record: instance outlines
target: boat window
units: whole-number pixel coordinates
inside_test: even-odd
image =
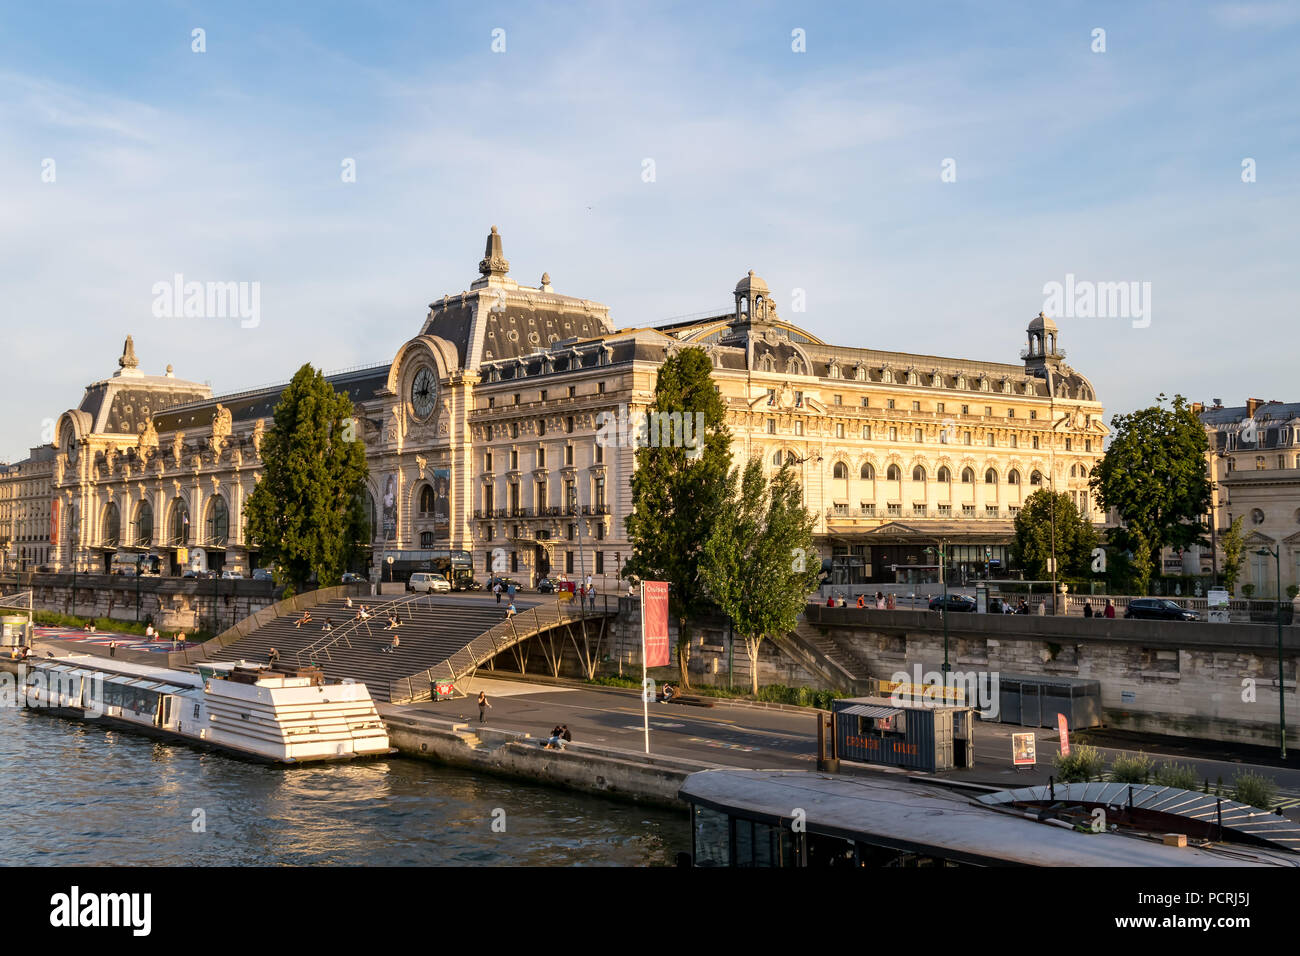
[[[694,810],[693,845],[695,867],[725,867],[729,865],[729,819],[727,815],[718,811],[697,805]]]

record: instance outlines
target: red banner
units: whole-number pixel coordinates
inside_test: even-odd
[[[646,668],[670,665],[669,635],[669,611],[668,582],[642,581],[642,607],[643,651]]]
[[[51,503],[50,522],[50,528],[49,535],[51,543],[55,548],[59,545],[60,501],[58,498],[54,498]]]
[[[1063,756],[1068,756],[1070,752],[1069,736],[1067,719],[1064,714],[1058,712],[1058,725],[1060,740],[1060,751]]]

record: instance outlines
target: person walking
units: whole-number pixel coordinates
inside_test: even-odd
[[[268,663],[273,666],[279,661],[280,657],[278,650],[273,647],[268,651]]]
[[[479,724],[483,723],[485,716],[485,711],[492,706],[489,701],[484,691],[480,691],[477,699],[477,703],[479,710]]]
[[[1111,619],[1115,618],[1115,608],[1113,599],[1107,599],[1106,605],[1104,611],[1104,617]]]
[[[502,589],[499,580],[493,584],[493,590],[498,606],[501,602],[501,597]]]
[[[152,642],[155,637],[155,631],[151,622],[147,627],[146,631],[146,635],[147,641]]]

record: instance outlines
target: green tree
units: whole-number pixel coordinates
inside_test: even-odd
[[[264,436],[260,449],[263,465],[262,476],[247,503],[248,536],[259,544],[263,557],[274,562],[276,583],[285,586],[287,593],[296,593],[315,575],[321,586],[337,584],[365,533],[366,519],[361,505],[368,471],[363,444],[355,434],[352,404],[346,394],[336,393],[321,373],[307,364],[300,368],[282,394],[274,413],[274,423]]]
[[[1045,488],[1034,492],[1025,501],[1015,520],[1015,537],[1011,547],[1011,556],[1030,579],[1045,580],[1051,578],[1050,561],[1053,551],[1053,502],[1055,513],[1055,552],[1058,564],[1058,577],[1083,577],[1091,574],[1091,553],[1097,545],[1098,537],[1095,528],[1082,516],[1069,495],[1063,492],[1054,493]]]
[[[802,491],[788,463],[772,477],[769,488],[760,459],[750,459],[743,471],[733,470],[729,478],[730,497],[704,547],[699,573],[719,607],[728,615],[744,641],[751,665],[752,692],[758,694],[758,656],[762,640],[792,631],[805,605],[808,593],[816,587],[820,565],[813,549],[814,518],[803,505]]]
[[[1111,419],[1116,433],[1103,459],[1094,470],[1090,483],[1101,506],[1116,509],[1123,524],[1111,531],[1111,542],[1131,553],[1135,582],[1145,592],[1162,548],[1204,543],[1200,523],[1210,503],[1210,485],[1206,465],[1207,440],[1204,428],[1183,396],[1176,395],[1170,407],[1161,393],[1155,405]]]
[[[726,500],[730,462],[730,436],[726,428],[724,406],[711,376],[712,361],[701,348],[687,348],[669,356],[659,370],[654,394],[649,411],[649,434],[640,436],[631,483],[632,509],[625,522],[631,553],[623,569],[623,576],[669,581],[670,611],[678,625],[678,658],[681,684],[689,687],[686,653],[689,642],[689,619],[711,605],[698,574],[700,555]],[[685,441],[687,415],[691,424],[691,448]],[[675,433],[672,422],[680,422]]]
[[[1243,533],[1243,516],[1237,516],[1232,522],[1228,530],[1223,534],[1221,541],[1224,557],[1221,575],[1223,585],[1230,594],[1234,594],[1236,584],[1240,576],[1244,559],[1245,545],[1245,537]]]

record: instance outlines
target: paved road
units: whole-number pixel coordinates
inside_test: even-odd
[[[816,721],[813,711],[796,712],[745,707],[719,702],[710,708],[656,703],[650,705],[651,752],[729,766],[748,768],[815,769],[816,754]],[[567,723],[575,739],[637,751],[643,751],[642,705],[638,693],[614,688],[561,687],[480,676],[460,687],[469,696],[448,701],[409,705],[414,709],[479,726],[473,699],[482,687],[492,703],[484,726],[546,737],[555,724]],[[996,723],[976,723],[976,763],[973,769],[943,773],[942,777],[1010,788],[1047,783],[1059,747],[1058,732],[1042,728],[1035,730],[1039,764],[1029,771],[1011,766],[1011,734],[1027,729]],[[1276,780],[1287,815],[1300,819],[1300,770],[1256,765],[1135,746],[1128,748],[1099,747],[1108,761],[1120,753],[1142,749],[1158,763],[1168,760],[1194,766],[1199,778],[1214,784],[1221,775],[1226,785],[1245,768]]]
[[[479,725],[474,698],[482,687],[492,704],[483,726],[527,733],[544,739],[556,724],[567,724],[575,740],[639,751],[644,751],[643,706],[638,694],[615,689],[558,687],[479,677],[460,685],[468,697],[447,701],[409,705],[413,709]],[[652,752],[730,766],[752,768],[814,769],[816,758],[814,712],[797,713],[732,706],[724,703],[711,707],[652,703],[649,709]]]

